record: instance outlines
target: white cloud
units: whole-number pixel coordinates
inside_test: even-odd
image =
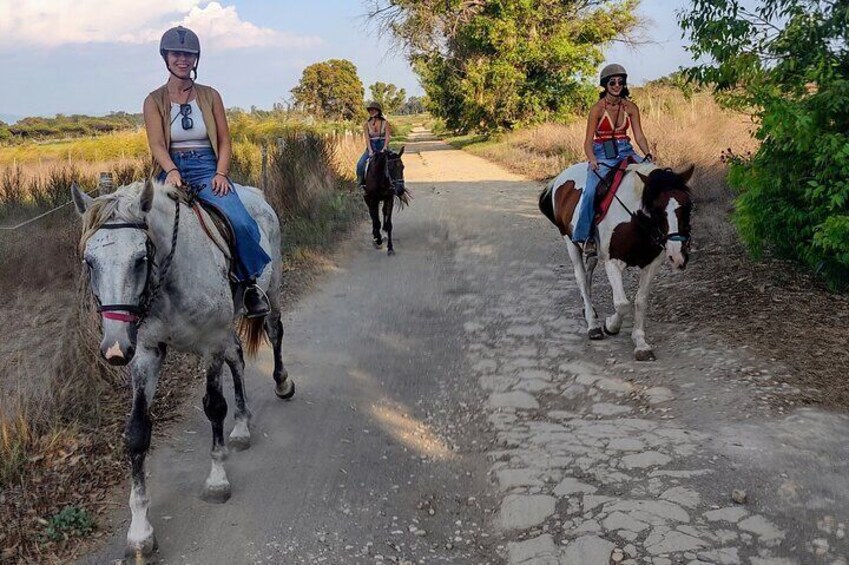
[[[95,43],[156,43],[163,31],[173,25],[181,24],[197,32],[205,49],[219,50],[261,46],[277,46],[291,48],[307,48],[321,44],[319,37],[302,36],[275,29],[261,27],[241,19],[235,6],[223,6],[219,3],[205,0],[27,0],[0,0],[0,49],[4,50],[34,47],[56,47],[68,44]]]

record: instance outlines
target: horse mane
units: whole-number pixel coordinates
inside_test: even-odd
[[[670,168],[661,168],[657,167],[649,172],[642,192],[641,201],[642,208],[647,211],[651,209],[659,196],[665,192],[678,191],[683,192],[689,196],[691,192],[681,176],[676,173]]]
[[[97,197],[86,210],[82,218],[82,234],[80,240],[80,251],[83,252],[88,241],[98,229],[110,221],[133,223],[143,222],[144,218],[137,206],[137,200],[147,181],[137,181],[130,184],[119,187],[115,192]],[[155,196],[159,194],[168,195],[177,193],[173,187],[163,185],[154,181]]]

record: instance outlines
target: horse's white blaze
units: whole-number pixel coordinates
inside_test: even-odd
[[[145,543],[153,535],[153,529],[148,519],[148,513],[150,501],[149,497],[145,495],[141,495],[137,487],[133,486],[131,492],[129,503],[132,518],[127,537],[128,545],[132,546]]]
[[[115,340],[115,343],[107,349],[104,355],[107,360],[114,358],[118,358],[122,359],[125,357],[121,349],[119,342]]]
[[[665,245],[666,254],[671,263],[676,269],[680,269],[684,268],[686,264],[686,260],[683,254],[683,244],[679,241],[667,241]],[[679,229],[678,219],[676,211],[680,206],[679,202],[673,198],[670,198],[666,210],[667,219],[669,227],[668,233],[677,233]]]

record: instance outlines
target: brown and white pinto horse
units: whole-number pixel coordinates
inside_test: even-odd
[[[587,176],[588,165],[584,162],[569,167],[553,180],[540,195],[540,210],[557,226],[566,243],[584,304],[584,311],[590,340],[602,339],[605,333],[612,335],[618,334],[629,305],[623,282],[623,273],[629,267],[640,267],[639,285],[635,298],[634,325],[632,335],[636,360],[647,361],[656,358],[645,338],[645,322],[650,285],[665,258],[676,271],[684,270],[688,261],[690,234],[691,195],[687,183],[693,174],[694,166],[680,173],[651,164],[634,164],[629,166],[608,213],[598,225],[598,253],[604,262],[607,274],[612,287],[615,311],[601,326],[591,299],[592,277],[598,258],[591,257],[585,265],[581,248],[570,240],[577,217],[577,211]]]

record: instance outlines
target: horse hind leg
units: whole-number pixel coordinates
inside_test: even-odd
[[[284,334],[284,330],[280,316],[279,308],[272,307],[272,312],[265,318],[265,330],[272,347],[274,359],[274,365],[273,376],[275,383],[275,394],[281,399],[287,400],[292,398],[295,393],[295,386],[287,371],[283,362],[282,353],[282,343]]]
[[[157,541],[148,517],[150,505],[150,496],[147,490],[145,472],[145,458],[150,447],[152,432],[152,420],[150,416],[150,408],[155,392],[159,371],[165,356],[165,346],[152,349],[143,348],[135,355],[130,369],[133,389],[133,397],[131,413],[126,425],[125,436],[126,448],[131,465],[131,491],[129,501],[131,512],[131,522],[128,530],[126,552],[129,558],[149,557],[157,548]]]
[[[250,426],[251,414],[247,407],[244,386],[244,358],[242,346],[237,335],[233,333],[225,353],[225,361],[233,378],[235,402],[234,426],[229,437],[229,445],[239,451],[248,449],[251,444]]]
[[[222,391],[221,375],[224,361],[224,353],[215,354],[207,370],[207,378],[206,393],[203,399],[204,411],[211,424],[212,431],[211,468],[210,473],[206,480],[202,496],[207,502],[220,503],[226,502],[230,498],[231,488],[224,466],[227,454],[223,433],[224,420],[227,414],[227,404]]]
[[[603,339],[604,334],[599,324],[596,311],[592,303],[591,296],[591,285],[592,269],[585,269],[582,253],[579,247],[572,242],[567,235],[564,237],[573,267],[577,283],[584,305],[584,314],[588,329],[588,337],[592,340],[598,340]],[[595,264],[589,266],[593,268]]]

